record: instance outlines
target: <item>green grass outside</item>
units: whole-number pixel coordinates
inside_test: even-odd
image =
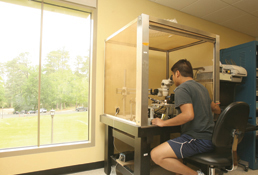
[[[37,145],[37,135],[38,129],[37,118],[38,118],[36,113],[35,116],[26,116],[11,118],[0,119],[0,149],[18,147],[33,146]],[[76,112],[71,114],[58,114],[54,116],[53,143],[61,143],[88,140],[88,112]],[[40,144],[43,145],[47,144],[51,144],[51,118],[50,114],[48,115],[42,115],[40,118]]]

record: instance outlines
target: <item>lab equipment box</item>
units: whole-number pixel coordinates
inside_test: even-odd
[[[151,89],[160,87],[162,79],[169,79],[170,75],[170,68],[178,59],[186,58],[191,62],[194,67],[209,65],[213,65],[212,94],[213,101],[219,102],[219,35],[213,34],[172,22],[169,20],[155,18],[145,14],[141,14],[140,16],[113,34],[105,40],[105,48],[104,103],[104,112],[106,116],[113,117],[138,126],[146,126],[150,124],[148,121],[148,106],[151,102],[149,99]],[[185,54],[192,55],[191,58],[184,55]],[[165,97],[157,97],[161,100]],[[179,52],[183,49],[186,52]]]

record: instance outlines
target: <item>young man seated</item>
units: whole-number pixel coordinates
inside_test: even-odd
[[[168,142],[163,143],[156,147],[151,152],[151,158],[155,163],[168,170],[175,173],[185,175],[202,175],[202,171],[196,171],[188,167],[181,162],[180,159],[192,156],[196,154],[212,151],[214,147],[211,140],[214,126],[214,122],[212,112],[219,115],[221,111],[218,105],[211,101],[207,89],[199,83],[193,80],[193,70],[190,62],[185,59],[182,59],[175,63],[171,69],[174,82],[176,86],[175,93],[175,106],[179,113],[176,117],[166,120],[162,120],[159,118],[152,119],[152,124],[160,127],[169,126],[176,126],[181,125],[181,136],[177,138],[166,141]]]

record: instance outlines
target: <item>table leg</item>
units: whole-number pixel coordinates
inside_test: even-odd
[[[135,138],[135,144],[134,161],[134,175],[149,175],[150,173],[150,143],[147,142],[147,137],[144,137],[140,138]]]
[[[108,175],[109,175],[111,171],[111,167],[112,163],[111,157],[114,153],[113,139],[114,139],[112,135],[113,129],[113,128],[107,125],[105,127],[105,145],[104,162],[104,172]]]

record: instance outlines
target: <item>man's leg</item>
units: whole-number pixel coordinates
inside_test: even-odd
[[[151,157],[154,162],[165,169],[178,174],[187,175],[197,175],[197,172],[188,167],[181,162],[180,161],[173,150],[167,142],[165,142],[160,145],[154,148],[151,152]]]

